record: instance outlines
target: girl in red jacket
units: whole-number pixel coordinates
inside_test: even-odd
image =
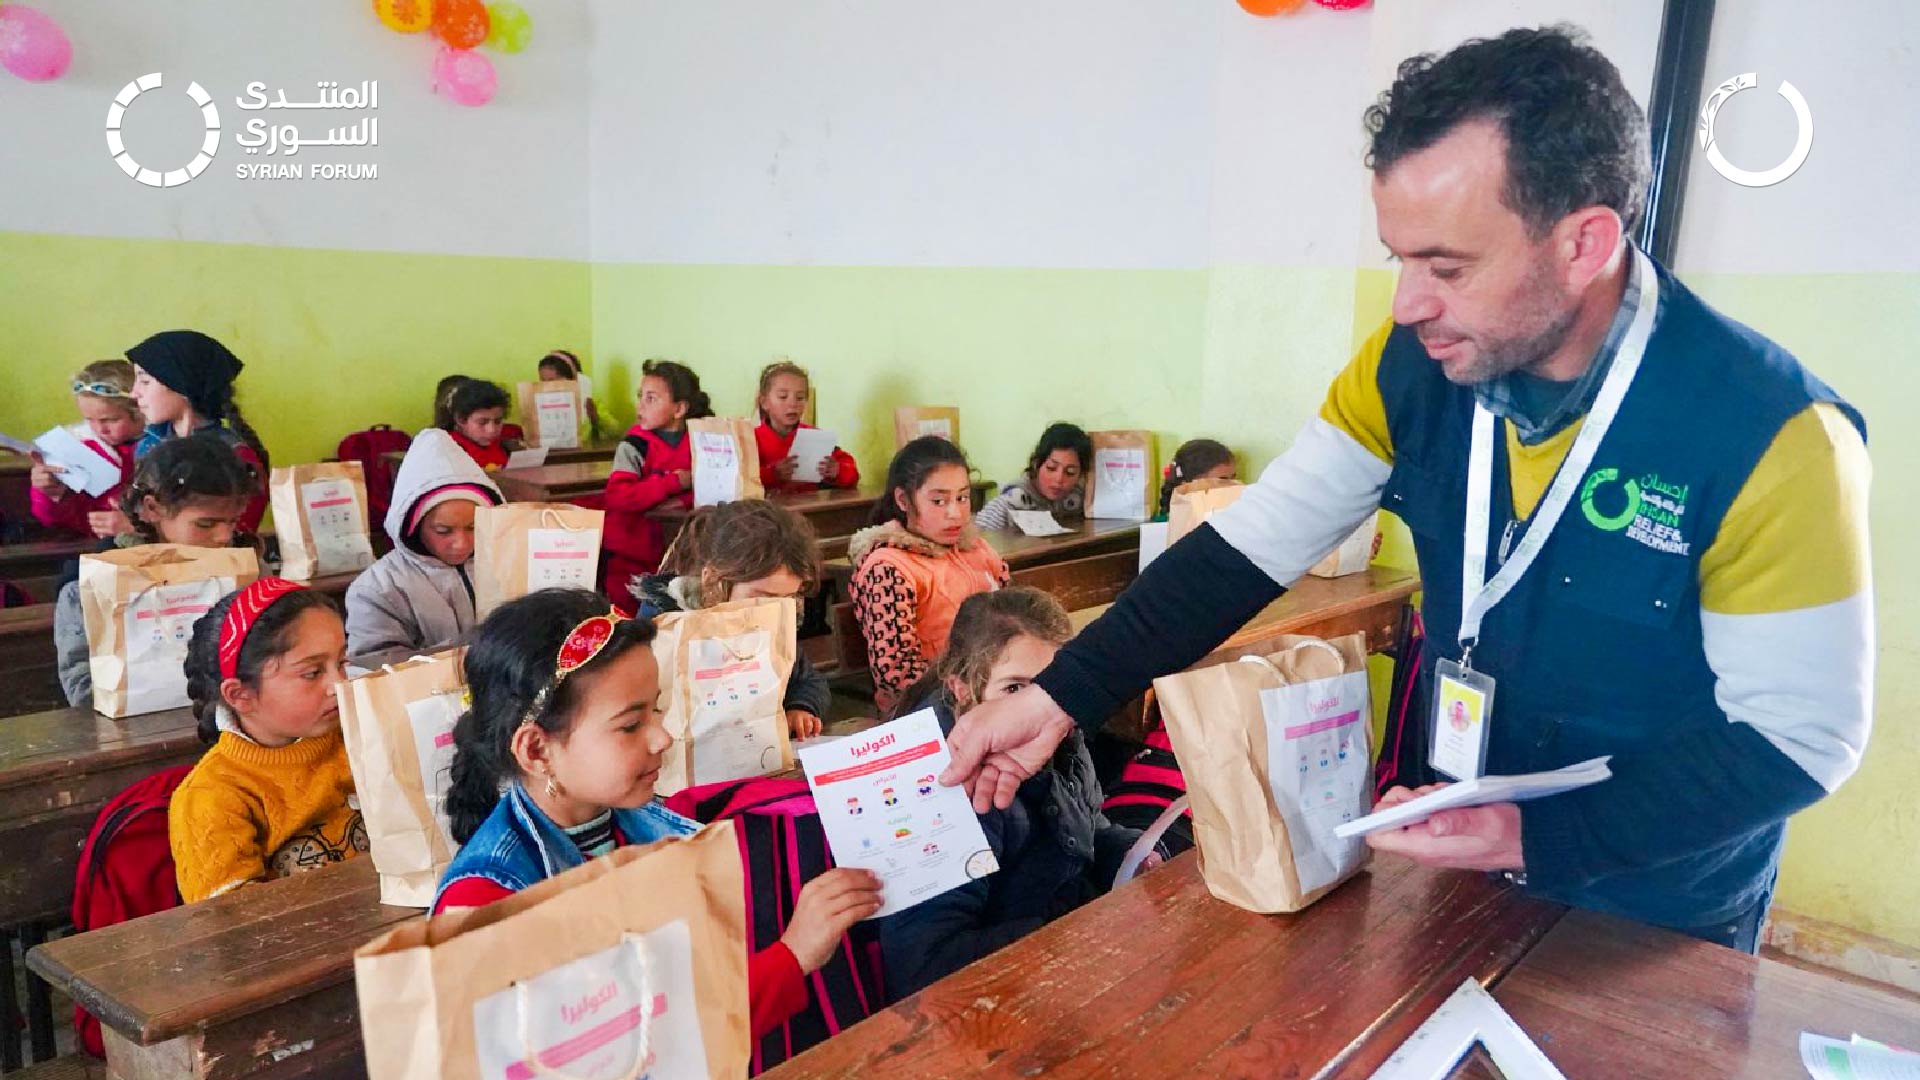
[[[790,452],[797,430],[812,427],[802,422],[810,396],[810,377],[804,368],[785,360],[767,366],[760,375],[756,406],[760,420],[755,432],[763,486],[769,495],[812,492],[820,487],[850,489],[858,486],[859,472],[854,458],[839,448],[819,464],[819,471],[809,475],[798,475],[800,465]]]
[[[84,423],[69,430],[93,452],[120,468],[120,483],[94,497],[69,488],[60,478],[56,468],[37,461],[30,474],[32,515],[43,526],[72,536],[108,538],[127,530],[125,518],[118,510],[118,497],[133,475],[136,448],[145,430],[144,418],[131,393],[136,371],[129,361],[120,359],[95,362],[82,369],[72,380],[72,389]]]
[[[686,366],[671,361],[651,360],[644,363],[635,422],[616,451],[605,495],[602,589],[622,611],[632,613],[638,605],[630,586],[635,576],[656,573],[666,549],[662,525],[648,513],[672,499],[690,510],[693,501],[692,450],[685,421],[713,416],[708,395],[701,390],[698,376]]]

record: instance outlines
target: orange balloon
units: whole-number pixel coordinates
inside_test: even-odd
[[[490,16],[481,0],[435,0],[432,20],[434,34],[452,48],[462,50],[475,48],[485,41],[491,29]]]
[[[432,0],[373,0],[373,8],[381,23],[392,30],[402,33],[415,33],[425,30],[432,24],[434,13]]]
[[[1250,14],[1261,17],[1269,17],[1292,12],[1304,6],[1306,0],[1238,0],[1241,7]]]

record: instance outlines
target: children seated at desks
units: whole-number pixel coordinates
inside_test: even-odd
[[[837,447],[809,473],[792,454],[792,447],[799,430],[813,428],[802,421],[810,398],[810,377],[804,368],[785,360],[766,366],[760,375],[756,406],[760,421],[755,432],[763,486],[769,495],[811,492],[822,487],[848,489],[858,487],[859,473],[854,457]]]
[[[280,578],[262,578],[217,603],[195,623],[185,668],[201,739],[212,745],[171,797],[168,824],[178,889],[186,904],[218,896],[239,887],[354,858],[368,850],[367,830],[353,801],[354,785],[340,728],[335,687],[346,679],[346,642],[342,620],[329,597]]]
[[[1077,729],[1068,736],[1045,769],[1023,783],[1012,806],[980,815],[981,825],[999,863],[999,871],[881,920],[878,924],[889,994],[897,999],[911,994],[1106,892],[1139,832],[1111,824],[1101,813],[1102,794],[1091,755]],[[903,696],[895,716],[933,707],[944,731],[951,731],[958,715],[978,703],[1004,698],[1027,686],[1073,633],[1067,613],[1053,597],[1036,589],[1019,587],[968,597],[955,616],[947,652]],[[1156,866],[1165,853],[1156,851],[1142,866]]]
[[[228,444],[256,473],[255,490],[239,523],[242,532],[256,533],[268,505],[269,454],[261,440],[244,418],[234,398],[234,383],[243,365],[223,344],[199,331],[179,330],[157,333],[126,352],[137,370],[133,393],[149,426],[136,448],[136,458],[144,458],[167,439],[209,431]]]
[[[811,592],[819,579],[818,542],[811,525],[797,513],[765,500],[745,500],[699,509],[689,518],[667,554],[660,574],[641,577],[633,585],[639,617],[651,619],[668,612],[696,610],[730,601],[758,598],[797,598]],[[831,698],[829,681],[816,671],[804,652],[797,649],[783,704],[792,736],[798,740],[820,735]]]
[[[1179,486],[1202,479],[1237,480],[1237,466],[1231,449],[1216,440],[1201,438],[1183,443],[1176,451],[1172,460],[1163,472],[1158,512],[1152,520],[1156,522],[1167,522],[1170,512],[1171,498]]]
[[[868,648],[877,705],[884,710],[946,649],[948,633],[961,602],[971,595],[1001,587],[1011,578],[1007,564],[972,526],[970,469],[962,450],[942,437],[925,435],[906,444],[891,461],[884,490],[873,508],[875,525],[852,536],[848,554],[854,569],[848,589]]]
[[[666,551],[663,526],[648,513],[674,499],[685,509],[693,503],[692,448],[685,421],[713,416],[710,400],[694,371],[679,363],[652,359],[643,365],[637,404],[637,420],[616,449],[603,502],[606,513],[603,541],[602,589],[623,612],[635,611],[637,602],[631,589],[634,577],[656,572]]]
[[[509,406],[508,395],[500,386],[486,380],[467,379],[453,386],[448,405],[449,433],[457,444],[483,469],[490,472],[503,468],[508,462],[510,451],[503,429],[505,415]]]
[[[1011,512],[1015,510],[1042,510],[1050,512],[1058,523],[1070,524],[1084,518],[1085,502],[1084,481],[1093,459],[1092,441],[1083,429],[1070,423],[1056,422],[1045,430],[1030,455],[1028,468],[1021,478],[1011,482],[981,510],[977,520],[980,528],[998,530],[1015,528]]]
[[[211,433],[166,440],[139,462],[132,481],[121,494],[120,511],[132,528],[112,541],[115,547],[131,547],[161,542],[200,547],[246,546],[254,541],[239,527],[258,483],[255,473],[224,440]],[[69,706],[89,706],[92,699],[90,653],[78,581],[65,582],[56,598],[54,633],[58,676]]]
[[[358,667],[370,669],[458,645],[476,625],[474,586],[467,568],[474,550],[474,520],[476,507],[500,505],[505,499],[496,485],[446,432],[428,429],[411,444],[399,468],[385,522],[388,535],[397,538],[394,548],[356,578],[346,594],[349,659]]]
[[[136,375],[133,365],[125,360],[105,360],[89,364],[70,380],[77,407],[84,422],[68,430],[91,451],[120,469],[120,484],[96,496],[69,488],[58,475],[59,468],[37,460],[30,474],[30,507],[33,517],[43,526],[72,536],[109,538],[124,530],[127,524],[117,508],[119,496],[133,476],[137,446],[144,433],[143,415],[132,391]]]
[[[462,845],[444,876],[432,911],[483,906],[627,844],[645,844],[698,831],[699,826],[655,801],[653,787],[671,739],[661,724],[659,667],[650,648],[655,629],[650,621],[621,619],[607,609],[605,598],[583,590],[550,589],[523,596],[497,609],[479,626],[464,665],[472,702],[454,729],[455,751],[446,805],[454,839]],[[787,929],[777,943],[750,956],[748,976],[752,1031],[756,1037],[778,1026],[808,1003],[804,977],[826,964],[850,926],[879,910],[879,880],[867,871],[842,868],[815,878],[800,889]]]
[[[578,357],[568,350],[556,349],[544,356],[538,366],[539,378],[543,381],[573,381],[577,383],[592,438],[597,441],[600,436],[600,418],[593,396],[593,384],[591,378],[582,371]]]

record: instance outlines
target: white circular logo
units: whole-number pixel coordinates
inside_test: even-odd
[[[1702,105],[1698,127],[1698,141],[1712,167],[1723,176],[1735,183],[1750,187],[1772,186],[1788,178],[1804,163],[1810,151],[1814,132],[1814,123],[1806,100],[1791,83],[1783,80],[1777,91],[1792,107],[1797,121],[1797,137],[1793,149],[1785,159],[1773,168],[1757,172],[1746,170],[1734,165],[1725,158],[1713,136],[1714,118],[1721,106],[1736,93],[1757,85],[1756,73],[1748,72],[1721,83]]]
[[[108,148],[114,161],[126,175],[145,185],[156,187],[172,187],[182,185],[200,175],[210,164],[219,147],[221,131],[218,111],[210,95],[196,82],[189,82],[186,91],[193,102],[200,107],[205,123],[205,135],[199,151],[185,167],[162,173],[142,166],[127,152],[121,133],[122,122],[128,105],[141,94],[163,86],[163,75],[156,71],[126,84],[116,96],[107,113],[106,130]]]

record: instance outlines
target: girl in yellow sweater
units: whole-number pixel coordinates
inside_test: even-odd
[[[346,644],[343,621],[330,598],[279,578],[263,578],[220,601],[196,622],[185,667],[202,740],[213,744],[172,796],[168,826],[178,887],[184,902],[193,903],[245,885],[356,857],[368,847],[340,730],[335,687],[345,680]]]

